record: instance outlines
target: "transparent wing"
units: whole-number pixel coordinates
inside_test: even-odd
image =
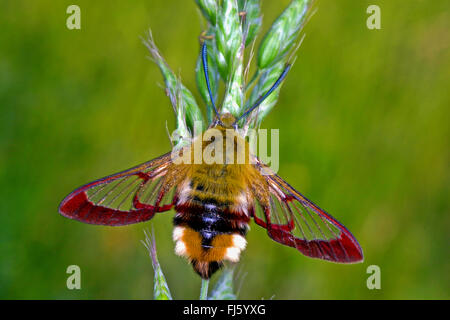
[[[60,204],[59,211],[65,217],[87,223],[114,226],[118,226],[146,221],[152,218],[156,212],[168,211],[172,208],[174,188],[165,184],[167,170],[171,163],[171,157],[169,153],[160,157],[130,169],[95,181],[78,188],[67,196]]]
[[[270,195],[268,200],[257,202],[253,210],[253,216],[256,223],[267,229],[269,237],[282,244],[295,248],[307,256],[341,263],[354,263],[363,261],[363,252],[358,242],[348,229],[334,218],[302,195],[276,174],[264,175],[268,186]],[[270,170],[265,166],[262,170]]]

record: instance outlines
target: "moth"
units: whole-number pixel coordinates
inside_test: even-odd
[[[125,171],[88,183],[69,194],[59,206],[59,212],[65,217],[86,223],[111,226],[119,226],[148,221],[157,214],[175,210],[173,237],[176,255],[187,258],[197,273],[204,279],[209,279],[226,261],[237,262],[247,243],[245,238],[251,221],[266,230],[269,237],[279,243],[296,249],[306,256],[341,263],[354,263],[363,261],[362,248],[347,228],[292,187],[251,153],[248,143],[239,131],[239,120],[244,119],[263,102],[283,80],[289,69],[288,65],[273,86],[237,119],[229,113],[222,114],[217,111],[212,97],[208,75],[206,44],[202,48],[203,68],[211,101],[216,114],[215,119],[206,131],[205,135],[214,130],[224,135],[230,130],[236,133],[233,139],[245,147],[232,149],[231,160],[227,156],[222,163],[187,163],[175,161],[172,152]],[[212,146],[226,148],[226,138],[200,142],[201,151]],[[249,159],[240,164],[235,161],[241,151],[250,154]],[[194,137],[192,142],[181,153],[191,152],[199,137]]]

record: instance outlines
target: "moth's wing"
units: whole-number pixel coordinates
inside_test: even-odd
[[[65,217],[87,223],[114,226],[119,226],[146,221],[152,218],[156,212],[162,212],[172,209],[173,203],[174,185],[166,181],[166,174],[171,164],[171,154],[170,153],[125,171],[89,183],[77,189],[68,195],[60,204],[59,211]]]
[[[295,248],[307,256],[331,261],[339,263],[355,263],[363,261],[363,252],[358,242],[348,229],[333,217],[317,206],[292,187],[280,177],[258,161],[257,165],[265,178],[270,196],[267,202],[258,200],[252,212],[255,222],[259,225],[267,229],[268,235],[274,240],[282,244]]]

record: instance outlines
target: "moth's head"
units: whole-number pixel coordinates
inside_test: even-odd
[[[225,113],[225,114],[220,115],[220,119],[219,124],[226,128],[233,128],[235,124],[236,119],[233,115],[229,113]]]

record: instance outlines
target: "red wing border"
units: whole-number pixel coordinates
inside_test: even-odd
[[[263,206],[259,200],[252,212],[256,223],[266,229],[272,239],[282,244],[295,248],[308,257],[321,259],[339,263],[357,263],[363,261],[363,253],[359,244],[350,231],[333,217],[317,206],[292,187],[276,174],[264,176],[269,186],[270,196],[269,205]]]
[[[164,189],[164,178],[171,161],[170,152],[160,157],[125,171],[91,182],[77,189],[68,195],[61,203],[59,207],[60,214],[68,218],[91,224],[114,226],[119,226],[141,222],[149,220],[158,212],[170,210],[173,206],[173,192]]]

